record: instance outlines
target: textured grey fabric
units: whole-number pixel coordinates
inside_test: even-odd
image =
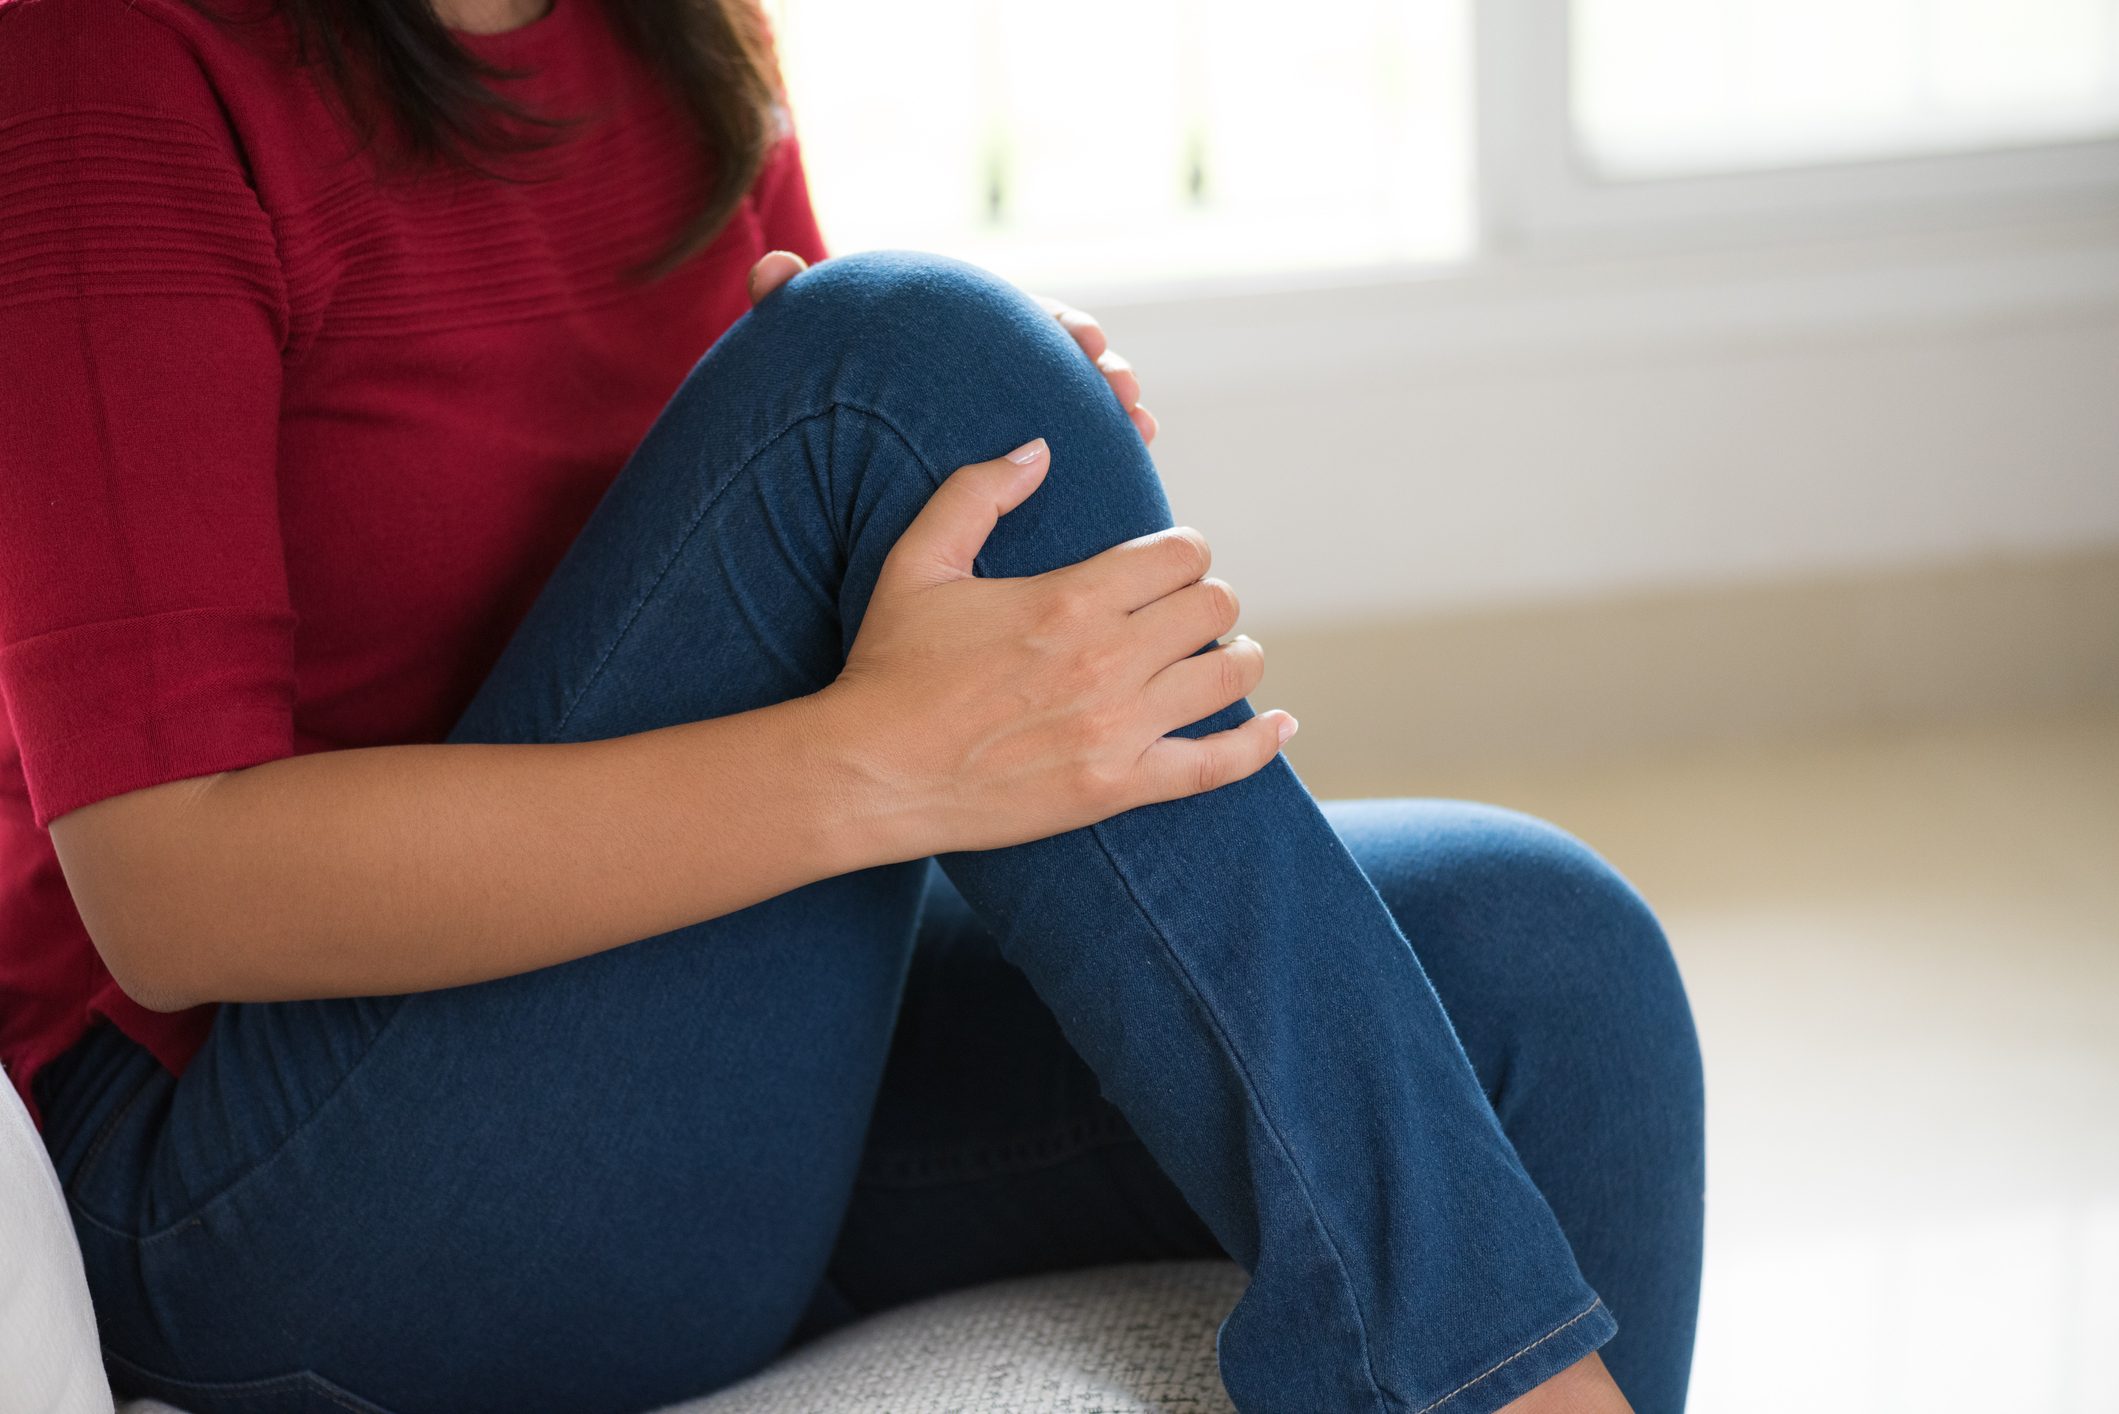
[[[1244,1289],[1242,1270],[1226,1263],[1162,1263],[1024,1279],[945,1296],[877,1316],[795,1353],[741,1386],[684,1406],[682,1414],[1234,1414],[1216,1373],[1215,1328]]]
[[[1234,1414],[1218,1378],[1215,1355],[1216,1326],[1245,1289],[1242,1270],[1222,1261],[1132,1265],[1021,1279],[943,1296],[873,1317],[796,1352],[739,1386],[673,1408],[664,1414]],[[163,1405],[143,1401],[127,1404],[121,1414],[177,1414]]]

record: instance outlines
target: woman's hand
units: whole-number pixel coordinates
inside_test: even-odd
[[[1255,686],[1263,673],[1263,649],[1246,636],[1198,653],[1234,626],[1239,606],[1229,585],[1207,577],[1209,549],[1199,533],[1183,527],[1140,537],[1071,567],[1017,580],[974,577],[973,560],[998,521],[1037,489],[1049,466],[1050,452],[1041,438],[1002,458],[961,468],[944,482],[891,551],[840,679],[816,696],[832,734],[854,743],[854,791],[874,805],[892,857],[997,847],[1050,836],[1150,803],[1208,791],[1262,769],[1297,727],[1293,716],[1274,710],[1233,728],[1195,739],[1166,735],[1236,702]]]
[[[1159,427],[1155,418],[1140,402],[1140,382],[1129,361],[1109,347],[1109,341],[1097,320],[1086,313],[1049,297],[1033,296],[1042,307],[1053,316],[1097,366],[1145,443],[1152,443]],[[787,251],[771,251],[755,262],[748,276],[749,295],[754,305],[793,276],[808,268],[804,258]]]

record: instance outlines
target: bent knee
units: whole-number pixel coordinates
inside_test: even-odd
[[[1072,351],[1065,332],[1029,297],[1001,277],[962,261],[928,253],[885,250],[831,258],[798,275],[759,305],[756,315],[842,346],[870,343],[891,349],[898,357],[942,361],[995,357],[1017,341],[1040,355]]]
[[[1634,886],[1588,845],[1554,824],[1503,808],[1459,802],[1381,801],[1354,806],[1333,817],[1448,1001],[1507,1013],[1510,1031],[1566,1035],[1572,1044],[1622,1048],[1675,1080],[1697,1081],[1699,1059],[1691,1011],[1671,948],[1654,913]]]
[[[1668,948],[1653,912],[1632,885],[1589,846],[1556,825],[1513,810],[1468,801],[1362,801],[1333,809],[1333,821],[1394,909],[1402,903],[1432,922],[1437,916],[1478,926],[1493,946],[1507,948],[1518,966],[1530,962],[1517,948],[1552,951],[1545,940],[1560,932],[1573,939],[1568,965],[1634,966],[1668,957]]]
[[[1168,508],[1141,437],[1096,366],[1052,316],[1007,281],[968,264],[941,256],[884,250],[829,259],[787,281],[727,334],[701,367],[732,369],[730,378],[706,377],[697,382],[724,403],[736,379],[752,378],[763,390],[740,411],[754,437],[776,435],[794,420],[825,410],[861,419],[878,436],[912,450],[912,459],[884,459],[883,465],[925,480],[1000,454],[1039,435],[1052,447],[1054,468],[1031,505],[1008,523],[1037,525],[1038,557],[1012,572],[1033,573],[1082,560],[1121,541],[1169,525]]]

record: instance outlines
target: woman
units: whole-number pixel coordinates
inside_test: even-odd
[[[1155,426],[1094,324],[946,260],[824,256],[754,16],[725,0],[296,0],[213,14],[175,0],[0,2],[0,341],[0,678],[9,718],[0,1039],[68,1188],[116,1385],[197,1411],[639,1411],[723,1385],[854,1314],[1008,1272],[1227,1252],[1254,1276],[1220,1339],[1224,1382],[1243,1411],[1677,1410],[1682,1403],[1699,1266],[1699,1064],[1681,987],[1653,918],[1609,868],[1554,829],[1491,809],[1404,801],[1318,809],[1277,753],[1294,721],[1244,704],[1262,666],[1197,533],[1173,529],[1144,444]]]

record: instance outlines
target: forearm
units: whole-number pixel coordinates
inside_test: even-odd
[[[167,1009],[201,1002],[398,993],[475,982],[551,965],[742,908],[824,877],[925,852],[858,774],[846,770],[845,728],[815,696],[747,713],[605,741],[573,744],[394,746],[313,754],[116,797],[54,821],[53,838],[85,922],[121,983],[143,1003]]]

